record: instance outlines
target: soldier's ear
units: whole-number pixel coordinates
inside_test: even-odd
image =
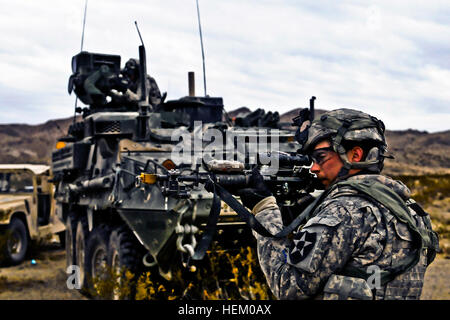
[[[358,146],[355,146],[350,150],[349,159],[352,162],[361,162],[363,159],[363,154],[364,152],[362,148]]]

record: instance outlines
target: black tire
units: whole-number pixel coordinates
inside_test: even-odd
[[[135,295],[135,287],[138,279],[143,269],[142,264],[143,252],[141,244],[137,241],[135,237],[129,229],[125,227],[119,227],[111,232],[111,235],[109,240],[108,263],[115,275],[119,276],[117,285],[120,286],[125,271],[129,271],[134,275],[133,279],[129,284],[129,292],[125,294],[119,290],[114,290],[112,297],[112,299],[133,299]]]
[[[89,284],[89,291],[91,296],[96,297],[101,297],[105,298],[110,296],[110,292],[104,292],[104,286],[100,283],[99,287],[96,282],[103,281],[108,281],[109,272],[108,259],[108,246],[110,231],[109,227],[105,225],[100,225],[93,230],[89,235],[87,243],[85,259],[86,282]]]
[[[67,218],[66,221],[65,241],[66,261],[66,268],[70,266],[75,265],[77,264],[76,260],[75,251],[75,237],[77,222],[75,216],[70,214]]]
[[[29,242],[27,229],[25,225],[21,219],[17,218],[13,218],[10,223],[7,229],[7,234],[8,236],[6,241],[5,256],[5,260],[8,265],[16,265],[22,262],[25,258],[29,246]]]
[[[78,219],[75,236],[75,244],[74,248],[75,254],[75,261],[79,268],[79,272],[81,288],[82,290],[87,288],[86,275],[86,266],[85,261],[88,235],[89,233],[87,219],[85,216],[80,216],[80,218]]]

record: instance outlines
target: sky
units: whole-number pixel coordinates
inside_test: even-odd
[[[245,106],[253,110],[258,108],[283,113],[295,108],[308,107],[310,96],[317,96],[316,108],[330,110],[344,107],[361,110],[383,120],[388,130],[413,129],[432,132],[450,130],[450,1],[391,0],[387,1],[279,0],[199,0],[206,66],[207,95],[223,98],[227,112]],[[73,116],[76,96],[68,94],[67,85],[71,70],[71,58],[80,51],[85,0],[0,0],[0,124],[11,123],[41,124],[49,120]],[[133,21],[138,23],[147,52],[148,73],[155,78],[162,92],[167,92],[168,101],[188,95],[188,71],[195,71],[197,95],[204,96],[201,50],[195,0],[88,0],[83,50],[98,53],[119,54],[122,58],[122,67],[129,58],[138,58],[139,38]]]

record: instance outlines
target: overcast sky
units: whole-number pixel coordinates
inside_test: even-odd
[[[308,107],[311,95],[317,96],[316,108],[329,110],[343,107],[359,109],[382,119],[388,129],[397,130],[412,128],[432,132],[450,130],[450,1],[363,1],[231,0],[199,0],[206,59],[207,95],[223,97],[226,110],[230,111],[245,105],[253,110],[259,107],[282,113],[297,107]],[[81,37],[85,0],[0,0],[0,123],[21,123],[36,124],[73,115],[75,96],[67,93],[67,82],[71,72],[71,57],[80,51]],[[195,0],[89,0],[83,50],[122,55],[122,66],[131,57],[137,58],[140,41],[134,25],[137,20],[147,51],[148,71],[157,81],[161,91],[168,93],[168,99],[176,99],[188,94],[187,71],[196,71],[196,95],[203,95],[202,62]]]

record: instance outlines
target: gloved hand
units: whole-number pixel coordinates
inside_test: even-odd
[[[231,194],[239,196],[244,206],[252,210],[256,204],[262,200],[267,197],[272,196],[272,194],[270,190],[265,183],[263,177],[257,168],[254,168],[251,175],[249,179],[249,184],[245,188],[237,189],[234,187],[225,187]],[[212,180],[205,183],[205,189],[209,192],[214,192],[214,185]]]
[[[256,204],[262,200],[267,197],[272,196],[271,192],[264,181],[263,177],[257,168],[254,168],[251,175],[249,180],[249,184],[246,188],[234,190],[233,194],[239,195],[244,206],[252,210]]]

